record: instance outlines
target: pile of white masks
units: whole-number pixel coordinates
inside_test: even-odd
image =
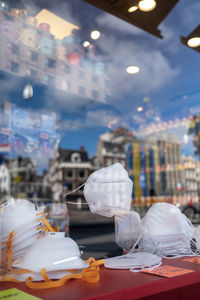
[[[107,259],[104,260],[104,264],[106,268],[117,269],[129,269],[134,272],[143,271],[141,270],[156,268],[154,267],[158,267],[162,264],[162,260],[159,256],[149,253],[140,252],[136,252],[134,253],[129,253],[125,255],[115,257]]]
[[[131,200],[133,183],[129,177],[127,172],[119,162],[110,166],[96,171],[91,174],[88,178],[85,184],[84,189],[84,196],[87,202],[92,213],[93,213],[108,217],[112,217],[113,216],[121,211],[125,210],[129,211],[131,207]]]
[[[124,211],[114,216],[116,217],[115,218],[115,240],[116,244],[120,247],[126,252],[130,251],[134,246],[137,242],[140,237],[142,232],[141,225],[141,221],[140,216],[137,212],[133,211]]]
[[[78,246],[75,241],[68,237],[65,237],[65,232],[46,232],[44,237],[38,240],[28,248],[25,254],[21,259],[15,260],[12,266],[17,269],[24,269],[28,271],[26,274],[15,274],[14,277],[18,280],[23,281],[27,279],[27,275],[32,277],[34,281],[43,280],[41,273],[40,274],[41,269],[45,269],[49,278],[54,279],[59,279],[72,273],[68,270],[77,270],[79,273],[82,269],[90,267],[89,265],[81,259],[81,254]]]
[[[194,233],[195,229],[191,223],[187,218],[176,206],[166,203],[156,203],[150,208],[144,217],[141,222],[142,232],[142,236],[139,241],[138,246],[140,251],[155,253],[162,257],[177,257],[189,255],[194,255],[194,254],[191,248],[191,243]]]
[[[20,199],[10,199],[9,201],[2,205],[0,210],[1,236],[0,242],[1,248],[1,259],[2,257],[2,253],[6,253],[6,243],[9,239],[9,235],[13,232],[12,247],[12,254],[13,260],[23,256],[30,245],[31,245],[41,236],[42,232],[41,227],[43,224],[42,220],[43,218],[43,208],[36,209],[34,204],[28,200]]]

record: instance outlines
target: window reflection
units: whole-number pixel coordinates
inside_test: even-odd
[[[85,203],[83,187],[64,198],[63,195],[73,191],[85,182],[92,172],[115,163],[121,163],[127,170],[134,183],[132,198],[132,208],[144,215],[150,205],[159,201],[163,201],[177,205],[182,209],[192,206],[199,211],[200,187],[200,123],[198,53],[182,46],[179,37],[192,29],[191,19],[198,24],[199,17],[191,8],[186,10],[189,17],[184,18],[186,0],[178,1],[170,13],[168,20],[164,20],[160,26],[163,36],[162,40],[101,10],[95,8],[81,0],[73,1],[60,1],[59,7],[56,2],[34,1],[30,4],[8,0],[0,2],[0,183],[0,203],[11,197],[27,198],[38,203],[45,203],[52,218],[57,220],[61,211],[65,209],[64,200],[77,204],[69,207],[71,211],[89,211]],[[96,29],[100,32],[100,37],[94,41],[89,34]],[[140,71],[130,74],[126,72],[127,66],[133,66]],[[23,93],[28,85],[32,92]],[[195,0],[195,6],[200,4]]]

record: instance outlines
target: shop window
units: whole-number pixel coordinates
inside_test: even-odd
[[[46,58],[46,66],[49,68],[55,68],[56,66],[56,60],[50,59],[51,58]]]
[[[15,62],[11,61],[11,71],[17,73],[19,72],[19,64]]]

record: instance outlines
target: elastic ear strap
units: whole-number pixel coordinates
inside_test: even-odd
[[[62,195],[65,196],[66,196],[73,193],[78,190],[83,186],[86,184],[84,182],[83,184],[79,186],[75,189],[70,192],[69,192],[65,194]]]
[[[44,218],[40,221],[43,221],[45,225],[50,232],[55,232],[55,231],[48,221],[46,220],[48,219]]]
[[[0,275],[0,282],[14,282],[18,283],[21,282],[17,280],[13,277],[9,275]]]
[[[100,280],[99,271],[99,265],[102,265],[104,262],[104,260],[95,261],[95,259],[94,258],[90,258],[85,262],[90,263],[90,267],[86,269],[85,269],[80,273],[67,275],[60,279],[55,281],[56,280],[53,281],[47,277],[46,269],[41,269],[41,273],[43,277],[44,281],[45,282],[33,282],[31,277],[28,277],[25,282],[27,287],[34,289],[44,289],[49,288],[60,287],[64,285],[65,283],[71,279],[82,279],[87,282],[94,283],[99,281]]]
[[[53,281],[49,279],[48,281],[40,282],[33,282],[31,277],[28,277],[25,282],[26,286],[33,289],[42,289],[51,288],[60,287],[64,285],[67,281],[74,278],[75,279],[80,279],[82,278],[82,274],[81,273],[79,274],[74,274],[65,276],[59,280]],[[43,268],[42,274],[45,281],[45,278],[47,281],[48,275],[46,278],[45,273]]]

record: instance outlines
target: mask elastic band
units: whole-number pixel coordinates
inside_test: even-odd
[[[79,186],[75,189],[70,192],[69,192],[65,194],[62,195],[65,196],[66,196],[73,193],[78,190],[83,186],[86,184],[84,182],[83,184]]]

